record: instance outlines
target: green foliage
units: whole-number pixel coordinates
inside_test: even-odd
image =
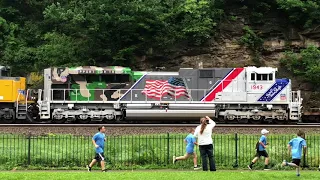
[[[59,34],[55,32],[51,33],[47,33],[45,34],[43,39],[45,43],[37,48],[36,56],[42,61],[36,61],[35,68],[37,69],[41,69],[45,68],[49,64],[52,66],[64,65],[71,66],[82,65],[80,64],[85,63],[80,55],[82,55],[82,53],[78,51],[82,47],[80,46],[85,46],[85,44],[77,44],[82,41],[76,41],[70,37],[67,36],[63,34]]]
[[[13,75],[24,76],[31,71],[40,71],[44,68],[52,66],[91,65],[116,65],[131,66],[135,64],[136,57],[145,55],[150,56],[166,55],[178,47],[201,45],[216,34],[216,28],[219,24],[225,9],[235,4],[245,7],[252,24],[263,23],[265,14],[278,9],[283,12],[287,13],[289,19],[299,27],[310,27],[320,23],[320,2],[313,0],[258,0],[254,1],[236,0],[225,1],[221,0],[132,0],[62,0],[58,1],[48,0],[17,0],[7,1],[1,0],[0,5],[0,64],[13,66]],[[244,27],[245,34],[240,41],[254,51],[254,60],[259,61],[259,54],[262,41],[250,28]],[[230,16],[231,20],[236,21],[236,16]]]
[[[302,77],[308,81],[315,84],[316,85],[320,85],[320,51],[317,47],[313,46],[309,46],[309,47],[303,50],[299,53],[295,53],[291,51],[289,51],[285,52],[284,56],[281,60],[282,65],[286,67],[289,71],[293,72],[294,74]]]
[[[245,26],[243,29],[245,34],[239,39],[240,44],[247,46],[248,48],[252,50],[253,56],[253,62],[254,62],[259,66],[261,65],[260,58],[260,51],[262,50],[263,40],[263,39],[258,36],[249,26]]]
[[[229,0],[227,3],[232,4],[236,3],[246,8],[248,12],[250,20],[252,24],[263,23],[264,21],[263,17],[270,12],[275,12],[280,13],[280,15],[286,14],[291,23],[295,24],[299,28],[307,28],[311,27],[315,25],[319,25],[320,21],[320,1],[316,0],[257,0],[253,1],[239,0]]]
[[[153,49],[155,54],[168,51],[179,43],[185,42],[195,45],[201,44],[214,34],[216,26],[223,12],[220,0],[215,1],[207,0],[179,0],[175,1],[167,0],[120,0],[116,1],[110,0],[97,0],[93,1],[81,0],[64,0],[56,2],[49,0],[42,1],[34,0],[24,1],[18,0],[14,2],[2,2],[0,8],[1,28],[5,28],[5,37],[1,34],[0,46],[4,49],[0,56],[0,63],[11,65],[18,75],[23,75],[27,70],[40,71],[48,66],[89,65],[101,64],[106,65],[124,65],[129,66],[134,62],[135,56],[146,55],[149,49]]]
[[[230,16],[230,18],[229,16],[230,20],[235,21],[237,20],[237,16]]]
[[[244,28],[243,29],[245,34],[240,38],[240,43],[245,45],[251,49],[252,50],[257,51],[261,48],[263,43],[263,39],[258,36],[249,26],[244,26]]]
[[[280,9],[281,9],[287,13],[290,20],[294,23],[298,25],[303,26],[306,28],[310,27],[315,24],[319,24],[320,22],[320,1],[314,0],[276,0]]]
[[[258,24],[263,23],[263,18],[265,14],[272,10],[272,6],[274,6],[274,0],[254,0],[249,1],[245,0],[229,0],[225,3],[227,3],[227,5],[232,5],[236,4],[243,7],[240,9],[246,9],[247,14],[248,13],[251,25],[252,24]]]

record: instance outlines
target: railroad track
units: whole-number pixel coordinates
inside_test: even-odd
[[[195,127],[199,125],[200,124],[0,124],[0,127],[96,127],[102,125],[106,127]],[[299,124],[291,125],[279,125],[259,124],[217,124],[216,127],[219,128],[320,128],[320,123],[297,123]]]

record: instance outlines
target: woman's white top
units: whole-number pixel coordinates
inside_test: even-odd
[[[209,122],[205,128],[202,134],[200,134],[201,126],[202,125],[197,126],[197,128],[195,130],[194,136],[198,138],[198,145],[208,145],[213,143],[212,138],[212,131],[216,124],[213,120],[210,119]]]

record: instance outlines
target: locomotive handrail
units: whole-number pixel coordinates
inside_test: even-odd
[[[137,102],[133,100],[133,91],[139,91],[139,93],[143,93],[141,91],[145,90],[143,89],[66,89],[59,88],[55,89],[51,89],[50,92],[51,101],[61,101],[65,102],[68,101],[72,101],[70,100],[66,100],[66,91],[70,92],[71,94],[73,91],[75,98],[74,102],[90,102],[95,100],[90,100],[91,95],[87,97],[84,97],[83,100],[79,100],[78,95],[78,91],[86,91],[89,95],[91,90],[92,91],[102,91],[102,95],[104,95],[106,91],[113,91],[114,93],[118,93],[118,97],[116,101],[118,102],[123,101],[127,101],[125,100],[121,100],[121,98],[123,98],[121,94],[121,91],[125,92],[130,91],[130,102]],[[210,90],[206,89],[188,89],[187,91],[189,95],[193,92],[203,92],[202,94],[203,98],[207,93]],[[54,98],[53,93],[55,91],[63,91],[63,98],[58,100]],[[164,96],[160,96],[159,100],[156,101],[171,101],[177,102],[177,91],[175,90],[171,90],[175,92],[175,94],[174,99],[170,100],[165,99]],[[150,101],[148,97],[148,93],[144,93],[144,101],[146,102],[150,102]],[[105,96],[104,98],[102,98],[101,102],[105,103],[106,101],[108,102],[112,102],[109,100],[105,100]],[[183,101],[189,101],[189,102],[193,101],[191,97],[190,95],[188,99]],[[123,95],[128,95],[127,93],[123,93]],[[166,90],[165,90],[163,91],[168,91]]]
[[[26,105],[25,110],[27,113],[28,107],[28,103],[27,105],[28,100],[29,90],[28,88],[25,99],[25,105]]]
[[[141,91],[146,90],[144,89],[91,89],[70,89],[58,88],[56,89],[50,89],[49,101],[55,103],[121,103],[162,103],[166,102],[175,103],[192,103],[209,104],[213,103],[224,104],[224,103],[239,104],[243,103],[248,104],[248,103],[255,104],[261,104],[261,102],[250,101],[246,101],[245,98],[240,100],[218,101],[211,102],[201,101],[201,97],[205,97],[209,91],[208,89],[187,89],[189,97],[192,96],[197,95],[199,100],[192,99],[187,97],[180,100],[177,96],[177,91],[173,89],[175,97],[169,98],[164,98],[167,96],[161,96],[158,98],[153,98],[148,96],[148,92],[142,93]],[[290,102],[292,98],[288,98],[287,101],[278,102],[274,101],[271,103],[276,104],[294,104]],[[242,91],[233,89],[228,93],[237,93]],[[53,93],[57,91],[61,91],[59,96]],[[88,94],[84,96],[78,96],[82,93]],[[105,98],[110,97],[110,95],[116,98],[107,99]],[[108,91],[112,91],[112,94],[105,93]],[[296,102],[297,103],[301,103],[301,98]],[[72,99],[66,99],[71,97],[72,92]],[[257,93],[252,92],[253,95]],[[99,91],[99,94],[96,93]],[[93,97],[93,93],[95,94]]]
[[[16,100],[16,114],[18,114],[19,105],[20,95],[21,94],[19,90],[19,92]]]

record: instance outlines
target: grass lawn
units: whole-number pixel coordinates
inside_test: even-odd
[[[145,172],[141,171],[114,171],[103,173],[98,171],[94,172],[65,172],[61,171],[57,172],[44,171],[36,172],[33,171],[29,172],[0,172],[0,179],[13,180],[17,179],[18,180],[28,179],[39,180],[47,179],[54,180],[66,179],[71,180],[88,179],[92,180],[99,179],[122,179],[120,180],[128,179],[132,180],[137,179],[146,179],[150,180],[159,179],[163,180],[164,179],[168,180],[171,179],[178,180],[195,179],[199,180],[204,179],[218,179],[239,180],[260,179],[269,180],[279,179],[283,180],[288,179],[288,180],[301,179],[320,179],[320,171],[301,171],[301,176],[297,177],[294,171],[231,171],[204,172],[202,171],[169,171],[171,170],[163,171],[154,171],[150,170]]]

